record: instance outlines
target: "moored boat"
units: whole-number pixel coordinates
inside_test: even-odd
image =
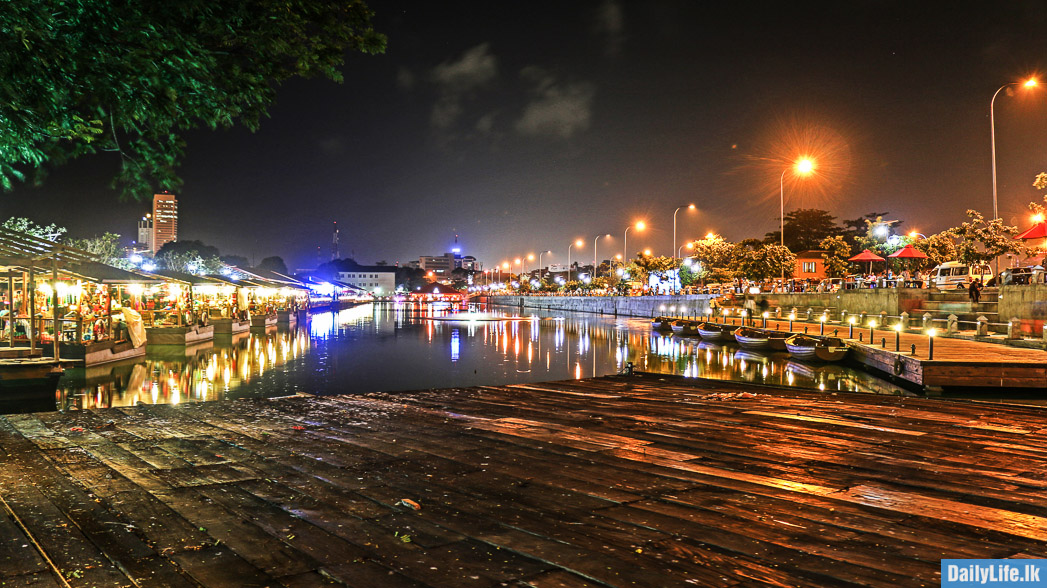
[[[754,350],[764,350],[770,348],[770,337],[768,332],[746,327],[740,327],[733,332],[734,338],[743,349]]]
[[[786,331],[767,331],[769,338],[769,349],[773,351],[787,351],[785,341],[794,334]]]
[[[840,339],[835,337],[817,338],[804,335],[794,335],[786,340],[785,343],[791,357],[803,361],[826,362],[833,362],[842,360],[846,355],[849,349],[847,345]]]
[[[722,324],[705,322],[699,324],[696,328],[702,339],[707,341],[722,342],[733,340],[733,333],[738,327]]]
[[[672,330],[674,334],[681,335],[690,335],[697,336],[700,334],[698,330],[698,323],[690,320],[678,320],[672,323]]]
[[[653,319],[651,323],[653,329],[661,331],[667,331],[671,330],[671,326],[673,321],[669,318],[664,316],[660,316]]]

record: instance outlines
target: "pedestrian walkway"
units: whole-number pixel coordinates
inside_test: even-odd
[[[1047,551],[1045,413],[1037,408],[890,396],[820,393],[655,375],[388,394],[226,401],[0,417],[0,539],[0,584],[90,587],[159,586],[186,587],[269,586],[452,587],[471,586],[580,587],[939,586],[941,559],[1041,557]]]

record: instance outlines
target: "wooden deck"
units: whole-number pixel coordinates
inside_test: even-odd
[[[919,398],[824,394],[642,375],[550,383],[360,396],[303,397],[7,416],[0,418],[0,541],[0,583],[6,586],[288,586],[466,586],[565,587],[938,586],[941,558],[1041,557],[1047,549],[1047,420],[1039,409]]]

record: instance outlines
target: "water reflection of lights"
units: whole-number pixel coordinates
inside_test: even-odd
[[[334,313],[321,313],[312,316],[309,323],[310,327],[310,335],[316,338],[327,339],[332,335],[334,327]]]
[[[183,358],[171,359],[147,358],[139,363],[118,368],[99,366],[106,373],[120,374],[105,382],[91,386],[89,395],[79,394],[73,384],[60,384],[60,403],[63,408],[101,408],[115,406],[131,406],[142,400],[157,404],[217,400],[267,371],[293,361],[309,346],[309,335],[303,329],[292,332],[275,332],[246,336],[230,348],[224,349],[211,348]]]
[[[399,339],[424,345],[427,339],[451,353],[438,356],[447,365],[454,361],[471,374],[477,365],[491,366],[489,373],[499,372],[504,364],[505,373],[532,373],[532,381],[587,377],[621,371],[630,362],[635,370],[760,383],[798,385],[814,389],[852,391],[871,378],[838,368],[816,367],[788,369],[782,356],[761,359],[758,353],[738,352],[734,345],[714,345],[694,339],[652,332],[647,320],[576,317],[561,317],[557,320],[502,320],[459,323],[457,327],[445,321],[420,320],[420,314],[390,306],[383,310],[314,314],[311,324],[294,331],[248,335],[227,347],[198,353],[196,357],[145,361],[132,377],[127,367],[115,380],[100,384],[95,381],[85,390],[70,388],[62,399],[64,406],[85,408],[134,404],[139,399],[158,403],[221,399],[245,385],[255,386],[296,383],[281,376],[275,380],[269,376],[306,355],[309,369],[300,373],[321,374],[327,369],[328,346],[341,344],[336,339],[367,342],[375,331],[381,336],[394,332]],[[309,354],[315,340],[321,353]]]

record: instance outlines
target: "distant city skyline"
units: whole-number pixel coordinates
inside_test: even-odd
[[[811,179],[782,178],[785,210],[823,208],[841,220],[883,210],[904,221],[899,228],[929,234],[962,222],[969,207],[991,216],[993,204],[989,109],[994,92],[1003,87],[994,104],[999,211],[1006,223],[1026,225],[1025,204],[1044,196],[1031,185],[1036,172],[1047,171],[1047,88],[1008,86],[1047,69],[1047,7],[1037,3],[849,2],[707,4],[684,1],[496,4],[466,2],[453,12],[436,3],[372,1],[376,28],[390,37],[385,56],[349,55],[344,86],[317,80],[291,82],[278,90],[276,104],[256,134],[240,129],[191,132],[179,192],[179,239],[202,240],[228,254],[257,259],[279,254],[291,267],[313,266],[318,248],[331,248],[330,223],[339,223],[339,253],[366,263],[407,261],[445,252],[454,234],[461,235],[462,249],[491,267],[501,261],[548,249],[543,262],[565,264],[568,244],[581,237],[586,244],[577,259],[591,258],[593,238],[601,234],[600,251],[622,253],[624,228],[644,219],[648,229],[628,233],[630,253],[646,248],[667,256],[685,240],[714,232],[734,241],[778,230],[781,172],[802,154],[814,157],[819,167]],[[117,231],[130,243],[148,202],[120,203],[108,183],[119,163],[117,154],[103,154],[54,168],[42,186],[20,185],[2,196],[0,213],[65,226],[74,237]],[[697,211],[679,210],[673,244],[673,211],[694,202]]]

